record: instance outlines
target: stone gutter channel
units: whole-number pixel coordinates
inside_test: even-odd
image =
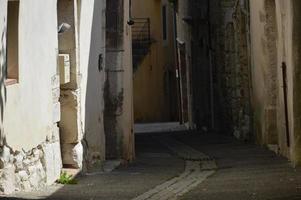
[[[141,195],[132,200],[174,200],[195,188],[213,174],[214,174],[217,168],[215,161],[208,156],[168,136],[162,137],[156,137],[155,139],[170,150],[179,157],[185,161],[185,169],[183,173],[176,177],[168,181],[161,184]]]

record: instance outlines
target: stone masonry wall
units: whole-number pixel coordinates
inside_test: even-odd
[[[228,134],[233,135],[239,139],[246,140],[250,139],[251,116],[250,99],[250,77],[249,34],[248,5],[248,1],[242,0],[224,0],[222,1],[212,1],[211,5],[210,20],[212,28],[212,47],[213,51],[212,55],[214,75],[213,79],[214,83],[215,115],[216,126],[221,130],[228,130]]]
[[[52,114],[53,118],[53,123],[52,128],[47,135],[43,143],[28,151],[20,150],[13,150],[5,140],[4,143],[0,148],[0,194],[9,194],[18,191],[26,191],[35,190],[45,186],[53,184],[59,177],[61,172],[62,166],[59,129],[56,123],[60,121],[60,107],[59,98],[60,94],[59,85],[59,75],[54,75],[51,79],[52,90],[53,112]]]
[[[47,185],[53,184],[58,178],[60,174],[62,166],[61,161],[61,157],[58,131],[58,127],[54,127],[53,135],[49,138],[44,143],[29,151],[13,151],[7,144],[0,148],[0,194],[7,194],[12,193],[16,191],[27,191],[34,190],[38,189]]]

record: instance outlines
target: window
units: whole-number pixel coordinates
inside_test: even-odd
[[[19,30],[19,1],[8,1],[7,16],[7,64],[6,79],[5,83],[8,85],[13,84],[18,82],[19,72],[19,57],[18,53],[19,49],[18,46],[19,46],[18,42]]]
[[[162,8],[162,26],[163,24],[162,28],[163,40],[166,41],[167,39],[167,9],[166,5],[163,5]]]

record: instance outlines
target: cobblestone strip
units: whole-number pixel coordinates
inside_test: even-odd
[[[211,158],[205,154],[194,149],[170,137],[166,136],[162,137],[157,137],[157,140],[162,144],[168,148],[179,157],[185,160],[201,161],[210,160],[211,160]]]
[[[174,178],[162,184],[135,198],[132,200],[175,200],[179,197],[193,189],[198,185],[203,182],[206,178],[213,174],[217,168],[215,161],[211,159],[206,155],[190,147],[171,138],[163,137],[158,138],[161,143],[169,148],[173,152],[180,157],[185,160],[185,171],[177,177]]]

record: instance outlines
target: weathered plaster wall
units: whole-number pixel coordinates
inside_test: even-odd
[[[255,128],[257,139],[262,142],[263,136],[264,131],[262,126],[265,122],[264,121],[264,107],[262,103],[264,102],[265,92],[263,89],[265,85],[264,84],[264,76],[265,72],[263,71],[268,62],[264,55],[266,54],[267,49],[262,48],[262,36],[264,36],[265,15],[263,14],[264,8],[264,1],[258,1],[254,2],[250,2],[251,18],[251,26],[252,48],[252,64],[254,67],[252,72],[255,80],[253,80],[253,93],[254,101],[253,99],[254,109],[254,118]]]
[[[285,63],[287,67],[287,93],[288,106],[287,104],[289,121],[290,142],[292,145],[294,130],[293,105],[293,83],[294,65],[292,57],[293,53],[292,52],[292,37],[293,23],[292,19],[293,15],[292,8],[292,1],[288,0],[275,0],[276,10],[277,34],[276,42],[277,52],[277,57],[274,57],[275,64],[273,64],[277,71],[277,105],[277,130],[279,150],[284,155],[291,157],[290,151],[287,145],[286,132],[285,126],[286,126],[284,111],[285,110],[283,88],[282,63]],[[268,45],[268,40],[266,32],[267,22],[268,16],[265,2],[260,0],[250,1],[251,19],[251,30],[252,52],[252,58],[253,96],[254,120],[255,131],[259,142],[265,144],[270,144],[266,139],[267,137],[264,125],[269,124],[265,115],[265,110],[267,106],[266,102],[269,100],[266,95],[269,82],[272,80],[264,75],[269,72],[270,61],[271,57],[269,55],[272,50],[270,45]]]
[[[192,98],[191,77],[191,69],[192,71],[191,60],[192,54],[191,50],[191,46],[192,36],[190,24],[186,21],[183,19],[187,18],[186,19],[192,18],[189,5],[194,5],[190,3],[186,1],[178,1],[177,5],[176,16],[176,24],[177,38],[176,38],[179,47],[179,43],[184,43],[186,48],[186,53],[185,57],[186,65],[186,73],[187,77],[186,79],[186,83],[182,83],[187,85],[187,90],[188,92],[186,96],[182,98],[182,102],[185,97],[187,100],[188,114],[188,126],[192,128],[194,125],[193,119],[192,104]],[[178,55],[178,59],[179,61],[179,57]]]
[[[17,84],[10,85],[6,87],[2,97],[1,108],[3,124],[1,133],[0,176],[0,193],[10,193],[16,190],[26,190],[35,189],[47,184],[51,184],[60,176],[61,162],[59,139],[59,132],[57,127],[57,123],[60,119],[60,105],[58,101],[59,95],[59,79],[57,73],[57,55],[58,51],[57,24],[57,9],[56,1],[52,0],[42,1],[29,0],[27,1],[20,1],[19,14],[19,79]],[[6,44],[5,40],[7,16],[6,12],[7,6],[7,1],[1,1],[1,31],[2,35],[1,44],[1,75],[2,85],[5,78],[4,70],[5,66],[5,54]]]
[[[59,41],[59,54],[68,54],[70,61],[70,82],[65,84],[60,85],[61,122],[59,123],[63,162],[64,165],[69,165],[74,167],[81,168],[82,164],[82,155],[77,155],[82,153],[82,147],[81,145],[82,135],[80,117],[80,108],[79,104],[80,100],[79,77],[79,66],[78,55],[79,51],[78,42],[78,27],[77,14],[78,6],[77,1],[73,0],[61,0],[57,2],[58,21],[58,25],[65,23],[69,24],[71,28],[62,33],[58,35]]]
[[[124,67],[125,73],[124,71],[123,82],[124,92],[123,113],[118,120],[121,126],[123,143],[122,146],[122,157],[125,161],[129,162],[134,160],[135,156],[135,143],[133,126],[134,122],[133,107],[133,70],[132,57],[131,28],[127,23],[130,19],[130,12],[126,12],[130,10],[130,0],[124,0],[124,15],[123,26],[125,30],[123,34],[124,40],[124,46],[125,50],[123,58]]]
[[[301,7],[301,2],[297,0],[293,0],[292,2],[293,22],[293,33],[292,53],[294,68],[294,73],[293,71],[294,77],[294,89],[293,87],[294,93],[293,91],[294,97],[294,131],[293,139],[292,154],[292,158],[295,162],[296,166],[301,164],[301,129],[300,118],[301,110],[300,91],[301,91],[299,86],[300,84],[300,73],[301,67],[300,69],[301,59],[301,37],[300,39],[301,33],[301,15],[300,11]]]
[[[58,44],[57,31],[56,1],[37,2],[33,0],[27,1],[20,1],[19,37],[19,83],[7,87],[7,103],[5,107],[4,131],[7,143],[15,150],[29,150],[45,141],[48,134],[51,134],[53,128],[54,118],[58,117],[59,113],[54,113],[52,88],[53,90],[52,80],[56,74]],[[47,5],[48,10],[40,9]]]
[[[107,3],[107,23],[106,30],[107,28],[106,47],[106,78],[104,98],[105,98],[105,111],[104,122],[106,138],[106,159],[112,159],[121,158],[127,161],[131,161],[134,157],[134,147],[133,124],[133,96],[132,89],[133,86],[132,79],[131,36],[131,27],[126,23],[129,19],[129,0],[115,0],[113,1],[109,0]]]
[[[106,0],[92,0],[90,1],[82,1],[80,6],[79,37],[80,55],[79,53],[80,67],[80,82],[81,86],[80,91],[81,102],[80,100],[81,121],[83,136],[83,143],[85,155],[86,168],[100,167],[101,163],[105,157],[105,140],[103,119],[104,103],[103,95],[105,76],[104,70],[105,62],[105,16]]]
[[[177,109],[176,83],[175,76],[175,65],[174,34],[173,9],[170,3],[166,1],[146,1],[134,0],[132,3],[132,18],[150,18],[150,31],[152,44],[148,53],[143,60],[134,73],[134,110],[135,122],[151,122],[170,121],[177,120],[177,114],[175,110]],[[167,41],[163,41],[163,35],[162,6],[166,4],[167,12]]]

